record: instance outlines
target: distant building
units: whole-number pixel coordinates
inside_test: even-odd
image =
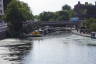
[[[4,15],[4,11],[3,0],[0,0],[0,15]]]
[[[76,12],[76,16],[80,18],[81,19],[88,18],[92,17],[90,18],[96,18],[96,3],[95,1],[95,5],[91,4],[87,2],[84,3],[86,4],[81,4],[79,0],[78,5],[77,3],[74,7],[74,11]]]

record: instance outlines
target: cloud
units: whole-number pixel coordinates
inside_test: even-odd
[[[56,11],[61,10],[62,6],[66,4],[68,4],[73,7],[74,7],[74,5],[79,1],[77,0],[20,0],[26,2],[26,4],[27,2],[30,7],[33,13],[34,15],[35,13],[35,15],[40,13],[44,11],[54,11],[52,12]],[[94,3],[96,1],[94,0],[78,0],[82,2],[82,3],[87,2]]]

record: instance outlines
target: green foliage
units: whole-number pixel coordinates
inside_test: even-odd
[[[62,10],[71,10],[71,7],[70,6],[66,4],[66,6],[65,4],[62,8]]]
[[[11,2],[10,3],[7,8],[6,12],[6,16],[5,16],[7,21],[13,22],[16,21],[21,21],[19,22],[25,21],[31,19],[32,19],[32,15],[30,10],[28,6],[26,6],[28,5],[24,3],[19,1],[14,0]]]
[[[70,10],[68,11],[69,15],[70,18],[75,16],[75,14],[76,14],[74,10]]]
[[[69,20],[69,18],[73,16],[74,12],[73,14],[73,11],[69,10],[70,11],[63,10],[65,11],[60,11],[56,12],[57,17],[56,20],[61,21],[65,20]]]
[[[87,20],[85,23],[88,29],[92,31],[96,31],[96,19],[92,18],[88,19]]]
[[[7,8],[7,5],[13,0],[3,0],[4,6],[4,10],[8,9]]]
[[[54,20],[55,16],[54,13],[50,12],[42,12],[39,16],[39,20],[42,21],[47,21]]]
[[[12,0],[8,5],[7,10],[6,8],[5,19],[7,21],[9,29],[9,31],[12,37],[16,37],[22,34],[20,33],[23,33],[23,22],[27,20],[33,19],[33,16],[27,4],[19,1],[17,0]]]
[[[85,23],[88,28],[90,27],[90,24],[96,23],[96,19],[92,18],[88,19],[87,19]]]
[[[69,5],[65,5],[63,6],[61,11],[53,12],[55,13],[51,12],[42,12],[38,17],[39,20],[42,21],[61,21],[68,20],[76,14],[74,12]]]
[[[91,25],[90,23],[90,28],[88,28],[92,31],[95,31],[96,33],[96,23],[92,23]]]

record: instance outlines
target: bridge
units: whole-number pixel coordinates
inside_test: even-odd
[[[33,30],[38,30],[39,28],[42,29],[42,27],[44,31],[45,29],[46,31],[46,26],[50,26],[48,27],[47,28],[50,32],[51,31],[57,30],[59,29],[55,27],[62,27],[58,30],[69,30],[68,31],[73,29],[71,28],[75,28],[73,27],[78,28],[81,26],[82,20],[78,21],[79,22],[75,22],[64,20],[66,21],[28,21],[24,23],[24,28],[25,26],[24,30],[28,32],[35,31]],[[27,27],[27,28],[26,29],[26,27]]]
[[[26,25],[33,24],[31,25],[36,24],[43,27],[44,26],[48,26],[59,27],[63,27],[61,26],[66,27],[79,26],[81,25],[82,20],[78,21],[79,22],[74,22],[66,20],[64,21],[36,21],[38,22],[34,21],[28,21],[24,23]]]

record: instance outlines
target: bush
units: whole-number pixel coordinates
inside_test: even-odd
[[[87,22],[86,20],[85,24],[88,30],[89,29],[91,31],[96,31],[96,19],[94,18],[89,18],[91,19],[87,19]]]
[[[90,23],[90,29],[91,31],[95,31],[96,33],[96,23],[92,23],[91,25]]]

